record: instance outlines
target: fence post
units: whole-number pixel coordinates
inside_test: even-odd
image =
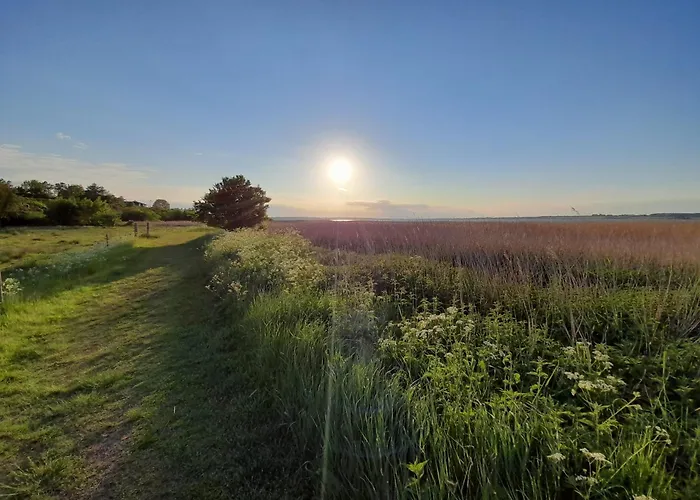
[[[136,222],[133,223],[134,227],[134,237],[137,237],[138,235],[138,223]]]
[[[106,233],[105,238],[106,242],[106,246],[109,247],[109,233]]]
[[[150,222],[147,222],[146,225],[146,237],[149,238],[150,236]]]

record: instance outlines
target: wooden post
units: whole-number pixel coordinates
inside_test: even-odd
[[[106,233],[105,239],[106,241],[106,246],[109,247],[109,233]]]
[[[137,237],[138,235],[138,223],[136,222],[133,223],[134,229],[134,237]]]
[[[150,222],[147,222],[146,225],[146,237],[149,238],[150,236]]]

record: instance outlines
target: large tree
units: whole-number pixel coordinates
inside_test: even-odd
[[[69,185],[65,183],[58,183],[53,187],[57,197],[64,198],[71,198],[78,199],[83,198],[85,194],[85,190],[82,185],[73,184]]]
[[[218,183],[199,201],[193,205],[198,219],[210,225],[230,230],[243,227],[252,227],[265,220],[268,206],[270,199],[266,195],[265,191],[258,186],[253,186],[242,174],[231,178],[225,177]]]
[[[87,198],[92,201],[94,201],[100,198],[107,200],[112,195],[102,186],[100,186],[94,183],[85,188],[84,195]]]
[[[154,210],[161,211],[165,211],[170,210],[170,205],[168,201],[164,199],[158,199],[153,203],[152,207]]]
[[[54,186],[47,181],[31,180],[27,180],[20,185],[15,187],[14,190],[17,195],[28,198],[41,199],[51,199],[55,197]]]

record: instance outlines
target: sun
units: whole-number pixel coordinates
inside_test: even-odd
[[[348,159],[343,157],[336,157],[329,163],[328,174],[331,179],[336,185],[341,186],[347,183],[350,179],[352,175],[352,165]]]

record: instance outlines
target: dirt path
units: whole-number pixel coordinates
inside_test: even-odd
[[[31,310],[18,311],[0,329],[22,334],[17,338],[39,354],[21,363],[2,368],[15,376],[14,388],[0,413],[4,423],[0,427],[4,457],[15,451],[15,460],[0,476],[8,491],[27,498],[297,498],[309,496],[306,471],[294,456],[275,417],[247,379],[236,368],[242,352],[237,351],[232,323],[205,290],[205,275],[201,258],[201,239],[190,243],[134,249],[110,261],[100,274],[73,288],[42,301]]]

